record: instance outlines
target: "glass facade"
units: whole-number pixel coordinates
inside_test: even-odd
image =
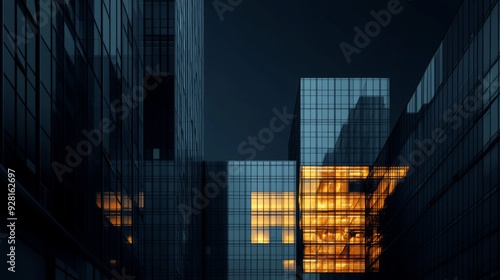
[[[143,255],[145,279],[175,279],[181,277],[182,272],[177,261],[175,230],[178,226],[177,206],[175,200],[176,191],[175,170],[175,138],[176,132],[174,127],[175,105],[174,69],[175,7],[175,1],[144,0],[144,27],[143,38],[145,67],[155,72],[147,77],[144,82],[147,89],[147,97],[144,101],[144,144],[143,149],[144,159],[143,166],[145,183],[144,234],[144,248]],[[155,70],[159,70],[158,74]]]
[[[373,221],[373,226],[383,237],[381,241],[383,251],[379,258],[370,258],[370,271],[377,271],[380,266],[380,279],[496,279],[499,274],[499,196],[499,93],[499,17],[500,10],[498,1],[475,1],[465,0],[462,5],[403,114],[400,118],[376,164],[404,165],[410,167],[407,178],[398,184],[391,195],[386,199],[386,205],[379,218]],[[375,191],[372,196],[380,196],[380,191]],[[368,209],[373,213],[379,212]]]
[[[367,234],[366,221],[367,217],[366,206],[367,202],[374,208],[378,206],[377,210],[383,207],[383,197],[378,197],[378,201],[367,201],[366,196],[363,185],[371,172],[372,179],[380,179],[386,184],[381,184],[379,193],[390,193],[397,182],[405,176],[408,167],[394,168],[389,168],[362,166],[301,166],[299,197],[301,215],[300,228],[303,235],[302,241],[304,245],[303,268],[305,273],[365,273],[365,267],[366,238]],[[380,251],[374,250],[374,254],[380,254]]]
[[[149,75],[145,83],[147,90],[147,97],[144,101],[144,136],[144,157],[148,160],[155,159],[170,160],[174,160],[175,135],[174,131],[175,115],[175,91],[174,82],[175,60],[174,56],[175,52],[175,0],[146,0],[144,3],[144,33],[143,37],[144,51],[144,60],[146,69],[155,73]]]
[[[21,278],[33,279],[46,274],[48,279],[111,279],[121,272],[139,279],[161,279],[172,278],[199,279],[202,256],[200,251],[202,216],[196,215],[188,222],[179,207],[183,203],[191,203],[194,189],[200,189],[203,178],[203,19],[203,3],[182,1],[92,1],[32,0],[28,1],[3,1],[2,6],[2,59],[0,136],[2,149],[0,156],[3,179],[7,168],[15,169],[19,177],[18,190],[26,198],[19,202],[26,206],[20,216],[49,225],[41,231],[19,226],[19,231],[32,233],[19,241],[22,254],[32,254],[38,265],[19,273]],[[44,258],[48,259],[49,266],[44,265]]]
[[[144,149],[145,195],[144,220],[145,248],[144,255],[145,279],[200,279],[203,256],[201,243],[203,239],[203,215],[186,215],[184,206],[192,207],[193,195],[202,188],[203,176],[203,155],[204,151],[203,138],[204,69],[203,58],[203,2],[146,0],[144,4],[144,52],[146,69],[157,70],[145,80],[148,96],[144,103]]]
[[[176,259],[177,257],[175,249],[176,246],[175,229],[178,218],[177,211],[177,206],[175,202],[175,176],[174,178],[175,166],[174,161],[164,160],[151,160],[143,162],[145,184],[144,207],[143,211],[144,219],[143,237],[144,241],[143,259],[144,261],[144,279],[174,279],[179,278],[176,267]]]
[[[295,279],[295,233],[296,217],[295,174],[296,166],[294,161],[230,161],[226,163],[207,163],[205,194],[209,205],[206,210],[207,254],[207,279]],[[222,183],[219,192],[215,195],[213,183],[218,181]],[[218,260],[223,260],[227,263],[223,265]]]
[[[175,139],[175,152],[176,200],[178,205],[192,203],[194,189],[201,190],[203,179],[204,135],[204,7],[203,1],[187,1],[177,0],[175,4],[175,16],[176,20],[175,35],[175,106],[174,127],[176,132]],[[202,215],[194,215],[189,222],[184,218],[183,212],[179,209],[178,214],[178,227],[176,228],[177,252],[180,261],[179,266],[185,279],[201,279],[200,270],[202,259]]]
[[[205,162],[205,186],[202,197],[197,197],[197,201],[201,206],[205,206],[202,213],[204,222],[204,236],[203,240],[204,244],[203,278],[204,280],[217,279],[223,280],[228,279],[228,238],[229,234],[228,227],[228,190],[227,186],[228,178],[228,162]]]
[[[363,185],[387,137],[389,128],[389,79],[369,78],[301,78],[295,113],[300,116],[294,120],[289,145],[289,157],[298,161],[299,165],[296,171],[299,177],[297,187],[299,210],[297,268],[306,275],[317,274],[324,278],[332,273],[365,273],[365,194]]]
[[[176,30],[175,11],[175,0],[144,0],[144,65],[152,67],[159,67],[160,71],[165,74],[173,74],[175,70],[175,35]]]
[[[294,120],[299,122],[300,128],[296,127],[300,131],[294,131],[292,137],[297,137],[301,141],[296,141],[300,146],[300,158],[297,158],[302,166],[341,165],[368,165],[373,163],[377,156],[389,133],[389,79],[367,78],[302,78],[300,82],[300,106],[295,113],[300,116]]]
[[[364,244],[365,204],[364,193],[360,191],[349,191],[349,185],[362,180],[367,177],[369,168],[362,166],[336,166],[320,167],[306,166],[301,168],[300,195],[301,222],[300,227],[303,233],[304,253],[303,268],[305,273],[322,272],[356,272],[360,273],[364,272]]]
[[[142,94],[143,68],[141,35],[143,23],[142,1],[82,1],[42,0],[18,1],[2,1],[2,38],[1,55],[2,59],[1,96],[0,161],[2,170],[14,169],[18,178],[16,186],[19,209],[18,216],[25,220],[18,227],[18,254],[33,257],[29,267],[20,267],[16,275],[20,279],[37,279],[43,274],[49,279],[104,279],[113,277],[112,271],[126,268],[127,274],[140,276],[142,270],[139,259],[142,221],[141,217],[143,193],[142,175],[140,163],[142,159]]]

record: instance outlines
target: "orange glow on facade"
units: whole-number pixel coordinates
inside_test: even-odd
[[[365,272],[365,222],[367,197],[361,187],[365,180],[370,176],[384,182],[378,185],[387,195],[374,197],[375,201],[369,200],[370,206],[376,206],[378,211],[383,205],[383,200],[393,190],[398,180],[405,176],[408,168],[404,167],[377,168],[371,169],[367,166],[303,166],[301,170],[299,201],[301,213],[300,227],[303,234],[304,251],[303,268],[305,273],[360,273]]]
[[[286,244],[293,244],[295,241],[295,194],[292,192],[251,192],[251,244],[267,244],[271,242],[269,234],[270,234],[270,227],[282,227],[281,239],[281,243]]]
[[[102,196],[100,193],[96,194],[96,202],[97,206],[103,210],[106,217],[112,225],[117,227],[124,226],[132,226],[132,217],[130,212],[132,211],[132,200],[126,193],[122,196],[121,192],[113,193],[115,192],[104,192]],[[140,192],[136,199],[138,204],[139,208],[144,208],[144,193]]]
[[[295,271],[295,260],[284,260],[283,262],[283,266],[284,270],[289,271]]]

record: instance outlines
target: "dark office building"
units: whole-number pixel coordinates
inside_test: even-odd
[[[175,2],[176,8],[175,16],[176,20],[175,47],[175,119],[174,127],[176,132],[175,139],[175,153],[176,199],[179,210],[177,216],[181,222],[176,230],[177,250],[185,279],[201,279],[200,271],[202,256],[202,233],[201,229],[202,223],[201,215],[197,215],[187,219],[179,205],[189,204],[193,201],[194,189],[202,190],[203,178],[204,134],[204,1],[183,1],[179,0]]]
[[[204,235],[202,240],[204,244],[203,249],[204,261],[202,265],[204,280],[216,279],[223,280],[228,279],[228,235],[228,221],[229,223],[228,210],[228,166],[229,164],[226,160],[221,162],[205,162],[205,176],[204,189],[196,197],[196,202],[192,206],[195,210],[200,211],[197,215],[203,215],[203,228]]]
[[[144,82],[147,93],[147,97],[144,101],[144,156],[146,160],[156,159],[167,160],[174,160],[175,135],[174,131],[175,107],[174,75],[175,67],[175,41],[174,41],[176,29],[175,20],[175,0],[144,0],[144,35],[143,39],[145,67],[152,72]]]
[[[2,262],[0,275],[2,279],[81,279],[109,279],[125,273],[140,279],[142,269],[139,258],[142,221],[140,213],[143,205],[143,191],[141,167],[139,163],[142,159],[142,103],[143,67],[140,35],[143,23],[142,12],[142,1],[13,1],[2,1],[1,55],[2,59],[0,141],[0,168],[2,186],[7,186],[8,178],[15,176],[15,210],[10,217],[16,217],[16,273],[6,275],[8,263]],[[2,253],[7,251],[7,242],[1,242]],[[7,211],[1,211],[0,218],[5,221]]]
[[[499,108],[499,17],[500,10],[498,1],[465,1],[463,3],[402,116],[390,136],[376,164],[382,166],[409,166],[407,178],[397,185],[385,202],[386,206],[381,213],[369,208],[368,212],[380,214],[380,219],[371,220],[375,235],[381,237],[379,241],[382,251],[380,257],[370,257],[369,271],[380,271],[380,279],[496,279],[500,278],[499,183]],[[382,196],[387,189],[381,179],[371,197]]]
[[[175,1],[144,0],[144,38],[143,42],[144,50],[144,61],[147,68],[154,69],[160,69],[159,73],[149,76],[144,82],[147,89],[147,97],[144,101],[143,165],[145,188],[143,241],[144,246],[143,255],[145,279],[178,279],[182,271],[176,261],[176,243],[175,232],[177,220],[177,209],[175,201],[175,166],[174,162],[175,124],[174,54],[175,22]]]
[[[147,90],[147,97],[144,102],[144,160],[143,164],[145,181],[144,224],[144,266],[146,279],[200,279],[202,263],[202,215],[191,215],[186,212],[191,206],[196,190],[201,190],[203,179],[203,95],[204,70],[203,59],[203,3],[198,1],[146,0],[144,4],[144,59],[146,69],[152,69],[156,75],[149,75],[144,85]]]

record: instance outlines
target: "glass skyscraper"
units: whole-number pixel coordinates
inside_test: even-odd
[[[382,213],[371,208],[369,212],[381,215],[370,224],[382,237],[380,241],[383,251],[378,257],[370,256],[369,271],[376,271],[380,268],[380,279],[496,279],[499,275],[499,223],[500,219],[499,198],[499,92],[499,24],[500,10],[498,1],[473,1],[464,1],[404,112],[397,123],[376,164],[381,165],[409,166],[407,178],[396,186],[392,194],[386,200],[386,206]],[[384,195],[378,186],[372,197]]]
[[[290,158],[298,161],[297,171],[298,177],[296,192],[298,196],[299,211],[297,265],[300,272],[309,273],[365,273],[365,195],[362,186],[370,171],[371,167],[388,135],[389,121],[389,79],[355,78],[305,78],[300,80],[300,85],[295,112],[298,116],[294,121],[290,139]]]
[[[7,185],[6,169],[14,169],[16,176],[17,254],[19,258],[15,276],[19,279],[109,279],[125,268],[128,275],[140,275],[142,268],[139,258],[142,222],[143,190],[141,167],[139,163],[142,159],[142,87],[143,77],[142,40],[143,12],[142,1],[12,1],[2,1],[2,62],[1,93],[0,166],[3,184]],[[8,243],[2,242],[2,252]],[[5,219],[6,212],[2,211],[1,218]]]
[[[201,215],[187,221],[178,205],[191,201],[193,189],[200,188],[203,177],[203,6],[202,2],[173,1],[98,1],[31,0],[27,1],[3,1],[2,6],[2,55],[0,142],[2,149],[0,154],[2,181],[7,184],[7,169],[16,171],[18,214],[24,221],[18,225],[17,251],[21,258],[16,276],[20,279],[119,279],[132,276],[136,279],[200,278],[197,268],[201,265]]]
[[[180,277],[181,273],[177,259],[176,248],[177,208],[175,200],[176,188],[174,172],[175,172],[175,130],[174,126],[175,120],[174,54],[175,22],[175,1],[145,0],[144,5],[144,31],[143,35],[144,53],[144,59],[146,67],[161,70],[154,76],[149,76],[145,84],[159,84],[147,91],[148,95],[144,102],[144,144],[143,148],[144,158],[143,166],[145,183],[144,234],[144,245],[143,258],[145,279],[174,279]]]
[[[159,69],[160,73],[149,77],[144,86],[150,89],[144,104],[144,161],[143,166],[145,174],[144,231],[144,255],[145,279],[200,279],[202,262],[202,215],[185,215],[183,205],[191,205],[195,190],[201,190],[203,179],[203,156],[204,152],[203,137],[204,72],[203,55],[203,3],[198,1],[174,1],[146,0],[144,4],[145,21],[144,32],[144,48],[146,69]],[[158,82],[157,88],[148,86]]]
[[[294,144],[290,148],[292,153],[299,151],[297,155],[291,154],[292,158],[298,160],[301,166],[344,165],[352,165],[371,164],[376,158],[389,133],[389,96],[390,84],[389,79],[371,78],[302,78],[300,82],[300,86],[295,113],[298,117],[294,121],[291,138]]]

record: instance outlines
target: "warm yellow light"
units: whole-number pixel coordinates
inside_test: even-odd
[[[102,195],[102,197],[100,193],[96,194],[96,203],[99,208],[101,208],[106,211],[120,211],[121,209],[121,204],[118,198],[114,193],[110,192],[106,192]]]
[[[295,194],[292,192],[251,192],[251,211],[288,211],[295,210]]]
[[[139,192],[138,195],[138,204],[139,208],[144,208],[144,192]]]
[[[283,217],[284,221],[283,222],[283,226],[286,226],[291,227],[295,226],[295,216],[293,215],[288,215]]]
[[[282,232],[282,243],[287,244],[294,244],[295,240],[295,233],[294,235],[295,230],[292,228],[288,229],[283,229]]]
[[[368,166],[302,166],[301,169],[301,178],[304,179],[334,178],[341,179],[341,178],[358,179],[366,179],[369,174],[370,170]]]
[[[121,216],[123,215],[119,214],[114,214],[114,213],[106,216],[109,220],[112,225],[117,227],[124,226],[132,226],[132,216],[128,215]]]
[[[132,236],[128,236],[127,239],[128,243],[132,244],[133,243],[133,239]]]
[[[269,230],[267,229],[252,229],[251,232],[251,243],[254,244],[266,244],[270,243],[269,240]]]
[[[122,225],[125,226],[132,226],[132,216],[126,215],[122,217]]]
[[[96,194],[96,203],[98,207],[104,210],[109,211],[117,211],[124,210],[128,211],[132,210],[132,200],[128,194],[124,193],[122,197],[122,192],[113,193],[115,192],[104,192],[103,194],[99,193]],[[144,193],[140,192],[137,196],[137,201],[139,208],[144,208]]]
[[[269,227],[282,227],[282,243],[289,244],[294,242],[293,228],[295,227],[295,194],[292,192],[251,192],[251,224],[252,230],[251,239],[251,243],[258,244],[263,244],[270,243],[269,236]],[[292,235],[287,233],[292,230]]]
[[[266,227],[275,226],[288,227],[295,226],[295,217],[294,215],[290,213],[289,215],[283,215],[279,213],[275,214],[274,215],[265,213],[266,214],[262,214],[258,213],[260,214],[253,214],[251,217],[251,226],[254,227]]]
[[[319,259],[317,260],[304,260],[303,263],[304,268],[304,272],[309,273],[329,273],[333,271],[337,273],[361,273],[365,271],[365,265],[364,261],[343,260],[339,259]]]
[[[287,271],[295,271],[295,260],[283,260],[283,269]]]
[[[304,252],[304,271],[322,273],[340,272],[344,273],[365,272],[365,220],[367,195],[363,192],[349,191],[350,183],[362,184],[368,177],[375,179],[381,179],[376,193],[381,193],[385,195],[370,196],[369,203],[380,209],[386,196],[392,192],[396,186],[398,181],[404,177],[408,171],[408,167],[376,167],[371,169],[367,166],[302,166],[301,171],[299,201],[300,209],[302,213],[300,225],[303,232]]]
[[[105,215],[113,226],[132,226],[132,217],[129,215],[125,215],[124,214],[122,218],[122,212],[128,211],[126,212],[132,211],[132,199],[126,193],[116,192],[118,193],[110,192],[104,192],[103,194],[99,193],[96,194],[96,205],[104,211]],[[144,205],[144,193],[140,192],[138,196],[138,205],[141,209]]]

